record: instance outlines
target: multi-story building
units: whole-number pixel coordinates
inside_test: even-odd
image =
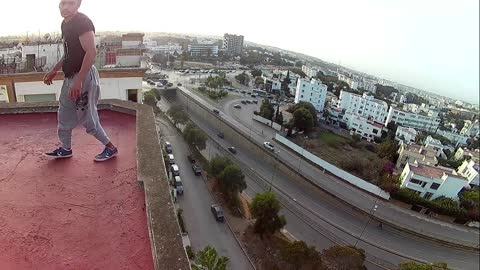
[[[217,57],[218,55],[218,45],[212,44],[192,44],[188,45],[188,52],[189,50],[191,56],[210,57]]]
[[[311,78],[313,77],[317,77],[319,70],[318,68],[307,65],[303,65],[302,67],[302,71],[309,77]]]
[[[376,122],[381,124],[385,123],[388,113],[388,104],[384,101],[376,99],[372,96],[368,96],[365,92],[362,96],[345,91],[341,91],[340,95],[339,108],[343,110],[345,113],[349,113],[359,115]]]
[[[436,156],[441,158],[446,159],[448,158],[446,154],[446,150],[450,151],[452,154],[455,150],[455,148],[449,145],[443,145],[441,141],[432,137],[429,135],[425,140],[423,144],[425,147],[429,147],[433,148],[437,152]]]
[[[451,143],[456,146],[463,146],[467,145],[467,142],[469,138],[468,136],[453,132],[441,130],[439,128],[436,133],[450,140]]]
[[[480,160],[480,152],[477,148],[475,151],[469,150],[470,149],[459,147],[455,153],[454,158],[456,161],[464,159],[470,159],[474,161],[479,162]]]
[[[470,186],[474,187],[478,187],[480,185],[479,182],[479,175],[480,169],[479,163],[478,161],[470,160],[464,160],[461,166],[458,167],[457,172],[459,174],[466,178],[470,181]]]
[[[420,196],[426,199],[431,200],[441,196],[443,196],[458,200],[458,193],[468,186],[471,181],[454,171],[446,168],[420,164],[416,162],[408,162],[405,166],[401,174],[400,179],[402,188],[407,188],[412,190]]]
[[[147,46],[147,50],[148,48],[151,53],[154,53],[173,54],[175,53],[180,54],[182,53],[182,46],[176,43],[168,43],[170,44],[151,46]]]
[[[384,125],[388,125],[390,122],[394,122],[399,125],[405,127],[411,127],[416,129],[423,130],[431,132],[435,132],[437,130],[440,123],[440,118],[438,118],[438,112],[432,111],[431,115],[427,114],[419,113],[413,113],[398,109],[398,108],[391,106],[389,110],[387,118]]]
[[[478,137],[480,132],[480,127],[478,119],[477,119],[473,122],[470,120],[466,120],[464,126],[460,132],[460,134],[473,137]]]
[[[223,45],[223,49],[224,49],[226,54],[235,56],[243,54],[242,53],[244,41],[244,36],[242,35],[234,35],[226,33],[227,34],[224,34]]]
[[[346,123],[348,128],[351,132],[360,136],[368,141],[372,141],[376,137],[381,137],[382,133],[383,125],[369,119],[363,116],[351,113],[345,113],[342,117],[342,121]]]
[[[398,127],[396,133],[396,139],[403,142],[403,143],[410,144],[414,144],[416,140],[417,132],[414,128],[402,127]]]
[[[318,112],[323,112],[325,104],[327,93],[327,86],[321,83],[321,81],[314,79],[309,80],[305,79],[299,79],[297,83],[297,87],[295,95],[295,103],[299,103],[300,101],[304,101],[312,103],[315,108]]]
[[[143,46],[143,40],[144,34],[142,33],[129,33],[122,35],[122,48],[125,49],[135,49],[139,48]]]
[[[418,145],[413,144],[411,145],[401,144],[398,152],[399,156],[396,165],[397,169],[404,167],[407,163],[411,163],[416,162],[420,164],[432,165],[436,165],[438,162],[436,155],[436,151],[430,147],[425,147]]]

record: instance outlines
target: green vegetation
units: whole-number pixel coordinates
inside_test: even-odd
[[[425,104],[429,104],[428,100],[413,93],[407,93],[406,95],[407,103],[411,103],[415,104],[420,105],[423,103]]]
[[[143,94],[143,103],[151,106],[156,107],[157,102],[161,99],[160,95],[159,94],[155,89],[151,89]]]
[[[179,208],[177,211],[177,217],[181,230],[182,233],[187,233],[186,227],[184,222],[183,215],[183,209]]]
[[[398,90],[391,86],[387,86],[379,84],[376,84],[376,92],[375,96],[376,98],[384,100],[389,99],[393,92],[394,93],[399,93]]]
[[[269,99],[264,99],[260,108],[260,110],[259,115],[264,118],[271,120],[273,119],[274,111],[273,105],[271,104]]]
[[[196,259],[195,263],[191,265],[193,270],[226,270],[229,259],[227,257],[221,256],[218,253],[213,247],[207,246],[206,248],[200,251],[195,255]]]
[[[447,270],[449,269],[447,264],[445,263],[440,263],[426,264],[414,262],[407,262],[399,264],[400,270]]]
[[[329,132],[323,131],[319,133],[318,138],[320,140],[328,145],[332,147],[337,148],[342,145],[346,144],[348,140],[347,139],[332,132]]]
[[[327,267],[327,269],[364,270],[366,269],[364,265],[365,257],[365,250],[357,248],[353,246],[342,246],[336,245],[327,249],[322,252],[322,260]]]
[[[185,124],[188,122],[189,118],[187,113],[186,113],[181,105],[176,105],[178,106],[173,106],[167,111],[167,115],[169,115],[172,119],[174,123],[175,127],[176,126],[179,124]]]
[[[207,88],[203,86],[201,86],[196,89],[198,90],[205,95],[211,99],[216,101],[217,100],[221,99],[224,97],[228,96],[228,91],[224,90],[207,90]]]
[[[238,207],[240,202],[238,197],[239,193],[246,189],[247,186],[245,181],[245,177],[240,168],[236,165],[228,158],[219,156],[215,156],[209,163],[207,170],[209,176],[211,176],[216,179],[221,192],[225,194],[227,201],[232,208]]]
[[[258,69],[255,69],[250,72],[253,77],[258,77],[262,76],[262,71]]]
[[[208,138],[207,134],[192,123],[188,123],[183,132],[184,134],[185,139],[188,144],[201,150],[205,149],[206,147],[206,142]]]
[[[211,75],[207,78],[206,85],[206,86],[210,88],[217,89],[221,88],[225,85],[231,85],[231,82],[226,79],[226,75],[225,72],[218,72],[218,75],[216,76],[211,76]]]
[[[295,241],[290,243],[286,243],[282,248],[281,246],[280,252],[282,259],[289,264],[296,270],[302,269],[319,269],[322,267],[322,263],[320,254],[314,246],[309,246],[303,241]]]
[[[287,110],[289,112],[293,114],[296,110],[300,108],[304,108],[308,110],[313,118],[314,124],[314,126],[316,126],[318,121],[317,117],[317,113],[315,107],[309,102],[302,101],[298,103],[289,107]]]
[[[195,258],[195,253],[193,249],[189,244],[187,247],[186,245],[186,251],[187,255],[190,260],[194,260]]]
[[[236,79],[238,83],[248,86],[250,81],[250,78],[246,72],[244,72],[240,74],[236,76],[235,75],[235,79]]]
[[[314,125],[314,119],[311,113],[305,108],[301,107],[301,108],[296,109],[293,114],[293,125],[298,131],[302,131],[309,132],[311,131]]]
[[[264,235],[271,235],[278,231],[286,225],[286,221],[284,216],[279,216],[278,213],[281,208],[279,201],[276,197],[274,192],[269,191],[262,193],[258,193],[253,200],[250,206],[250,208],[252,215],[256,220],[254,226],[254,232],[259,234],[262,239]]]

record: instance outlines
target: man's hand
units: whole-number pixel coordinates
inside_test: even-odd
[[[57,75],[58,71],[54,70],[52,70],[46,74],[43,79],[43,82],[47,85],[51,85],[53,82],[52,81],[55,77]]]
[[[72,84],[69,90],[69,97],[73,100],[75,100],[80,97],[82,86],[82,81],[75,79]]]

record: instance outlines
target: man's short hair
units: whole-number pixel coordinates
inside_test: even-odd
[[[82,3],[82,0],[77,0],[78,2],[79,7]]]

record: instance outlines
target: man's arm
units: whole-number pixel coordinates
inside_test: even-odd
[[[88,31],[80,36],[79,39],[82,47],[85,52],[85,54],[80,71],[77,75],[77,79],[83,82],[87,74],[95,62],[96,54],[97,53],[95,43],[95,39],[94,32],[92,31]]]
[[[62,57],[52,69],[51,72],[55,72],[55,73],[59,71],[62,68],[64,60],[64,56],[62,56]]]
[[[94,35],[94,31],[88,31],[79,36],[79,40],[84,51],[85,51],[85,55],[83,60],[82,65],[80,70],[76,76],[74,81],[70,89],[70,97],[74,99],[80,97],[80,91],[82,87],[82,84],[87,74],[95,62],[96,55],[96,51]]]
[[[62,57],[52,69],[44,76],[43,80],[45,84],[50,85],[53,83],[52,81],[55,77],[62,66],[63,66],[64,56],[62,56]]]

